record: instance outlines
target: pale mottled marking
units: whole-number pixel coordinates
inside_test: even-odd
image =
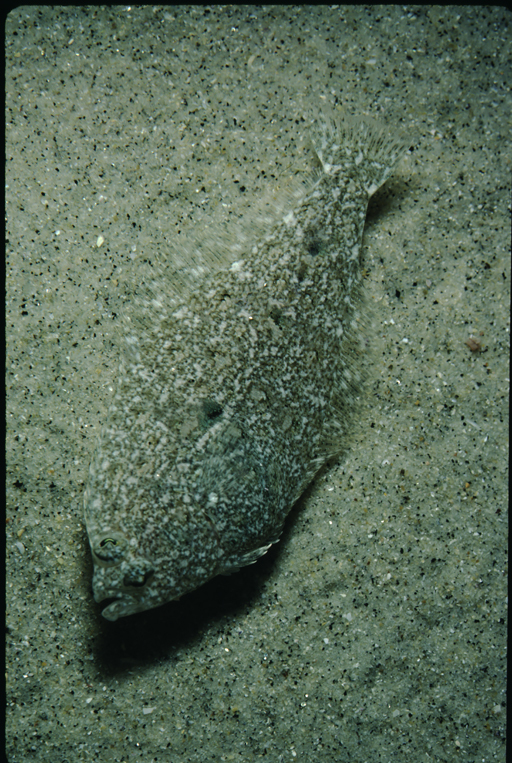
[[[122,363],[116,392],[91,465],[85,497],[85,516],[94,562],[93,588],[95,601],[113,600],[102,612],[109,621],[174,600],[215,576],[253,562],[279,539],[286,515],[322,465],[342,449],[347,419],[361,381],[355,341],[361,306],[361,242],[369,196],[383,184],[404,151],[404,145],[364,120],[337,122],[321,118],[312,125],[311,137],[322,170],[289,210],[257,241],[253,241],[234,261],[215,268],[207,263],[223,263],[219,255],[201,262],[202,277],[183,271],[182,284],[198,284],[179,297],[177,283],[160,284],[159,296],[126,338],[130,349]]]

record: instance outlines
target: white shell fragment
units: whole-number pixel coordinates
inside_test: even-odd
[[[94,562],[93,592],[96,602],[108,601],[102,616],[111,620],[162,605],[200,586],[214,576],[254,562],[279,539],[286,516],[321,466],[342,449],[348,415],[361,384],[355,337],[361,311],[361,244],[369,196],[385,182],[406,147],[364,120],[337,122],[321,118],[312,126],[312,142],[322,169],[287,214],[229,263],[203,269],[195,287],[176,299],[176,283],[168,286],[173,298],[155,300],[154,312],[143,328],[136,321],[127,342],[131,348],[122,362],[116,392],[91,465],[85,496],[85,519]]]

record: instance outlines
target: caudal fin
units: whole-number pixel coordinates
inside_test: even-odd
[[[335,118],[322,115],[314,120],[311,130],[311,138],[314,149],[322,165],[323,171],[328,174],[335,174],[340,172],[357,180],[358,184],[363,186],[370,196],[387,180],[396,164],[404,154],[408,146],[406,141],[365,117],[361,118],[349,117]]]

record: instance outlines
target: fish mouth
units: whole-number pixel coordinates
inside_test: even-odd
[[[101,613],[105,619],[113,622],[119,618],[137,611],[138,608],[136,600],[131,596],[124,595],[118,596],[107,596],[101,601],[101,605],[105,605],[101,611]]]
[[[107,594],[100,599],[96,599],[97,603],[100,603],[103,607],[101,614],[106,619],[110,621],[115,621],[119,618],[132,613],[139,611],[139,606],[137,600],[128,594],[124,593],[123,594],[113,595]]]

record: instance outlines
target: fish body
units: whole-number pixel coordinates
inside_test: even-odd
[[[342,450],[348,412],[360,387],[360,375],[352,354],[352,338],[361,311],[361,244],[369,196],[386,180],[405,147],[365,121],[352,122],[317,121],[311,140],[321,165],[318,176],[290,211],[233,263],[207,274],[183,299],[159,305],[147,329],[129,336],[130,352],[122,363],[115,395],[91,465],[85,496],[85,517],[94,563],[93,591],[96,602],[110,600],[102,615],[111,620],[161,605],[191,591],[219,573],[227,573],[254,561],[279,539],[287,513],[326,460]]]

